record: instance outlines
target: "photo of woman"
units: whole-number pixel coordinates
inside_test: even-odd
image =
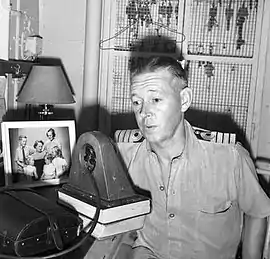
[[[44,149],[45,149],[47,153],[51,153],[52,152],[52,148],[56,146],[58,146],[61,150],[62,148],[62,146],[59,140],[56,139],[56,136],[55,129],[51,128],[46,132],[47,139],[44,145]]]
[[[45,163],[45,162],[44,158],[46,154],[46,152],[43,148],[44,146],[44,142],[41,140],[36,140],[33,146],[35,150],[35,152],[32,156],[34,160],[34,166],[36,167],[37,173],[37,179],[41,179],[40,178],[43,172],[43,167]]]

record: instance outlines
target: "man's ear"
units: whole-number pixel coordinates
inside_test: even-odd
[[[192,100],[192,92],[191,88],[187,87],[185,88],[180,92],[181,104],[181,110],[182,112],[186,112],[189,108],[191,104]]]

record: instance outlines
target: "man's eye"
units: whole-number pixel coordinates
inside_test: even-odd
[[[142,103],[138,100],[133,100],[132,102],[133,106],[137,106],[141,104]]]
[[[157,103],[161,101],[161,98],[154,98],[151,100],[155,103]]]

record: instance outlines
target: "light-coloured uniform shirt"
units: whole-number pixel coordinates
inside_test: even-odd
[[[197,139],[189,123],[185,120],[186,143],[183,153],[171,161],[168,186],[164,184],[159,162],[155,153],[151,151],[149,144],[146,140],[140,143],[118,143],[118,146],[134,184],[143,189],[151,191],[152,205],[152,212],[147,215],[143,229],[138,231],[138,238],[133,246],[144,246],[152,250],[160,259],[234,259],[240,239],[243,212],[252,216],[262,218],[270,215],[270,201],[259,184],[254,166],[248,152],[239,144],[220,144]]]

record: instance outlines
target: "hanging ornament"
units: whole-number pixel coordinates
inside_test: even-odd
[[[215,68],[212,63],[213,62],[207,62],[204,66],[204,71],[207,76],[207,77],[211,77],[214,76],[214,73],[213,73],[215,69]]]

